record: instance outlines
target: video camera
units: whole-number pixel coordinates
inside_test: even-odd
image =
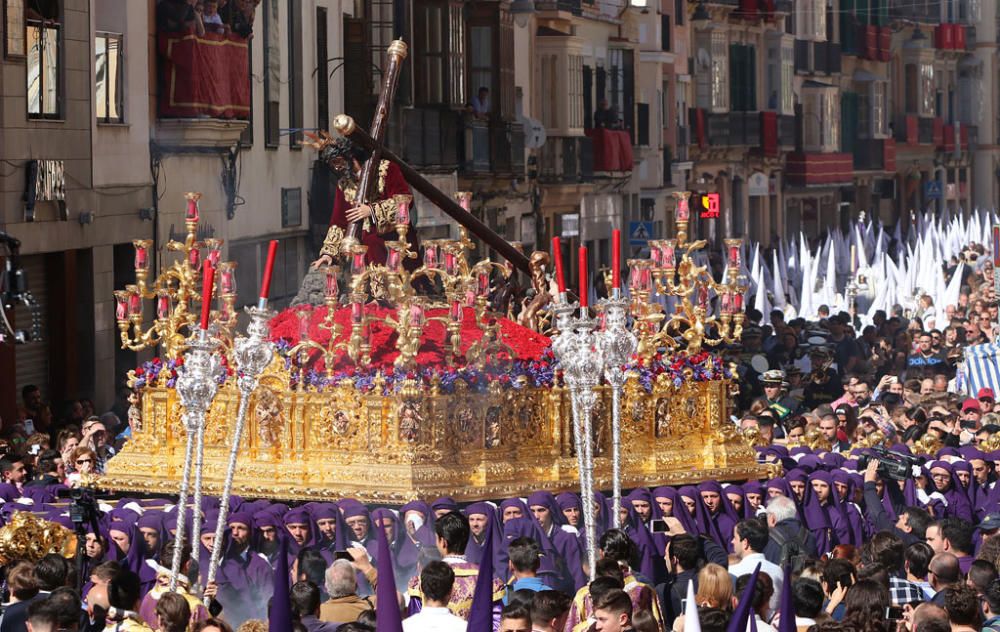
[[[877,446],[870,449],[870,454],[863,454],[858,457],[858,470],[860,471],[867,468],[872,458],[879,462],[877,471],[884,478],[899,481],[904,481],[913,477],[913,469],[923,465],[927,461],[923,458],[893,451],[883,447]]]
[[[97,502],[91,491],[84,488],[72,488],[68,489],[61,489],[57,491],[58,498],[70,498],[69,515],[70,519],[78,529],[85,528],[86,525],[92,525],[98,522],[100,514]]]

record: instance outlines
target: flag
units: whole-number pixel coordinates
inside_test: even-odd
[[[273,595],[268,615],[268,630],[291,630],[293,626],[292,610],[290,596],[287,536],[279,536],[279,545],[278,556],[273,578]]]
[[[792,573],[791,565],[786,565],[784,569],[784,574],[778,614],[779,616],[779,623],[777,632],[797,632],[797,628],[795,620],[795,612],[793,600],[791,579]]]
[[[695,595],[694,582],[689,580],[687,589],[686,604],[684,615],[684,628],[685,632],[701,632],[700,622]]]
[[[753,602],[754,592],[760,570],[760,563],[758,563],[753,572],[750,580],[745,587],[727,628],[727,632],[746,632],[749,619],[753,614]]]
[[[492,553],[493,547],[493,524],[488,522],[483,548],[484,554],[480,563],[469,616],[467,628],[468,632],[478,632],[486,630],[492,630],[493,622],[493,557]]]
[[[974,395],[982,388],[990,388],[997,392],[1000,388],[1000,361],[998,361],[998,353],[1000,353],[1000,344],[991,343],[968,346],[964,352],[965,366],[966,392]]]
[[[398,603],[393,565],[393,560],[383,525],[377,523],[376,527],[377,543],[377,572],[376,603],[378,607],[378,615],[376,619],[376,632],[403,632],[402,618]]]

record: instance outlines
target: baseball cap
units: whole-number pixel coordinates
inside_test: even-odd
[[[1000,514],[996,513],[992,513],[987,515],[979,525],[979,531],[994,531],[1000,529]]]
[[[976,399],[979,400],[987,399],[992,402],[995,401],[995,395],[993,389],[987,387],[979,389]]]
[[[970,398],[964,401],[961,409],[963,413],[970,410],[981,411],[980,403],[975,399]]]

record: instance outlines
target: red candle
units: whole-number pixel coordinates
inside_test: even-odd
[[[584,245],[579,248],[579,298],[581,310],[589,307],[588,294],[588,260],[587,249]]]
[[[146,270],[148,266],[148,254],[146,246],[135,246],[135,270]]]
[[[214,284],[214,269],[209,260],[206,260],[203,269],[203,280],[201,321],[200,324],[202,330],[207,330],[209,322],[209,316],[211,308],[211,300]]]
[[[566,290],[562,259],[560,241],[560,237],[553,237],[552,241],[553,247],[553,257],[556,275],[556,279],[559,293],[563,294]]]
[[[621,255],[620,251],[621,247],[621,233],[619,229],[614,229],[612,236],[612,287],[615,289],[620,289],[620,267]]]
[[[259,297],[266,300],[269,296],[269,292],[276,253],[278,244],[278,240],[271,240],[269,246],[268,254],[265,266],[263,278]]]
[[[333,267],[328,267],[326,275],[326,279],[325,294],[326,298],[333,298],[335,299],[339,297],[339,288],[337,274]]]

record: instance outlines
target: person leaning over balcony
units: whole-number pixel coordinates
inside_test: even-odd
[[[199,36],[205,35],[205,28],[200,15],[194,9],[195,0],[159,0],[156,9],[156,20],[158,32],[167,33],[185,33],[193,31]]]
[[[203,8],[199,13],[205,29],[207,31],[219,34],[225,34],[228,30],[228,26],[225,25],[219,13],[220,5],[219,0],[206,0],[199,5]]]

